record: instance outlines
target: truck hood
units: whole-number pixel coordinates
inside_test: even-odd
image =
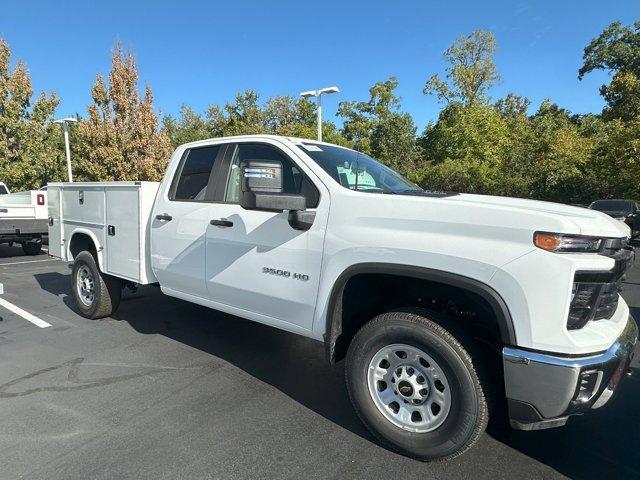
[[[514,213],[520,212],[525,215],[535,212],[541,214],[541,218],[546,217],[558,221],[562,220],[566,223],[573,223],[578,231],[567,231],[558,233],[575,233],[585,235],[613,237],[628,237],[630,233],[629,227],[602,212],[585,208],[550,202],[517,198],[468,194],[453,195],[445,199],[452,203],[458,202],[472,206],[484,206]],[[537,229],[543,229],[544,225],[537,226],[531,225]]]

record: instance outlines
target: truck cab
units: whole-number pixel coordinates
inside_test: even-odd
[[[539,201],[424,190],[363,153],[330,144],[297,138],[259,135],[206,140],[177,147],[161,183],[123,182],[50,184],[50,223],[60,257],[74,262],[72,289],[79,311],[90,319],[110,315],[118,305],[121,286],[126,283],[157,284],[165,294],[323,341],[329,362],[344,362],[349,393],[359,417],[382,443],[407,455],[425,460],[456,457],[475,443],[486,426],[491,404],[504,403],[512,427],[527,430],[564,425],[570,416],[600,408],[610,400],[626,372],[637,342],[637,328],[619,291],[624,273],[635,260],[627,226],[597,211]]]

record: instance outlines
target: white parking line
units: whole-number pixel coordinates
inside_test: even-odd
[[[45,262],[54,261],[58,261],[58,259],[43,259],[41,260],[22,261],[16,262],[0,263],[0,268],[1,266],[12,265],[23,264],[32,263]]]
[[[0,299],[0,305],[10,311],[41,328],[46,328],[52,326],[50,324],[24,310],[1,298]]]

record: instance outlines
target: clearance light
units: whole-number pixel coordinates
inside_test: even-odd
[[[598,252],[603,241],[600,238],[584,236],[542,232],[535,232],[533,239],[534,245],[544,250],[560,253],[581,252]]]

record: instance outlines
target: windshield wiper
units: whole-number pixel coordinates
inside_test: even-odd
[[[420,188],[414,188],[410,189],[407,189],[396,192],[399,194],[421,194],[425,193],[425,190]]]

